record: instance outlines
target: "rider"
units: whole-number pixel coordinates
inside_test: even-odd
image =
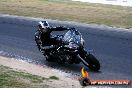
[[[52,38],[51,36],[51,32],[54,31],[60,31],[69,30],[73,28],[68,28],[60,26],[61,27],[50,27],[47,21],[40,21],[38,25],[38,29],[36,33],[35,34],[35,40],[40,51],[43,52],[43,50],[46,51],[46,50],[50,50],[54,48],[55,48],[55,44],[56,45],[62,41],[58,40],[57,39],[56,37]],[[54,44],[54,47],[53,46]]]

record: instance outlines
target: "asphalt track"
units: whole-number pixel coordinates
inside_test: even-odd
[[[70,27],[74,27],[78,29],[82,34],[85,41],[85,46],[86,50],[94,49],[93,50],[93,54],[97,57],[101,64],[101,68],[99,72],[92,72],[91,70],[87,69],[89,72],[89,77],[92,79],[127,79],[132,80],[132,31],[130,31],[123,29],[117,29],[104,26],[90,25],[83,24],[74,22],[67,22],[55,21],[49,20],[50,24],[50,25],[54,26],[59,25],[57,26],[62,25]],[[36,25],[38,20],[40,20],[41,19],[36,19],[20,17],[0,16],[0,55],[7,55],[5,56],[13,57],[24,60],[41,65],[46,66],[57,69],[75,75],[80,75],[80,71],[82,66],[84,66],[83,64],[75,65],[71,65],[67,64],[59,65],[55,63],[50,63],[45,61],[45,59],[42,55],[38,50],[35,44],[34,39],[34,34],[36,30]]]

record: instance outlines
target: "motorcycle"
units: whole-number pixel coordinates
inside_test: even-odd
[[[48,54],[44,55],[47,61],[52,61],[56,62],[55,61],[59,63],[63,63],[66,62],[70,64],[79,64],[81,62],[86,66],[90,68],[90,69],[94,71],[98,71],[100,68],[100,64],[99,62],[94,55],[93,55],[89,52],[85,51],[84,46],[84,39],[83,39],[81,34],[78,30],[74,29],[75,30],[71,30],[67,31],[64,35],[57,35],[57,38],[62,40],[62,43],[58,45],[58,47],[57,48],[50,51],[51,52],[45,52]]]

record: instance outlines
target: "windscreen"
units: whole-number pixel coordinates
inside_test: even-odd
[[[81,36],[80,32],[73,30],[69,30],[64,36],[63,40],[70,43],[71,42],[78,44],[81,44]]]

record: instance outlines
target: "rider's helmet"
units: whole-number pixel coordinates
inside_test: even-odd
[[[47,30],[49,27],[49,25],[47,21],[40,21],[38,26],[40,31],[47,31]]]

